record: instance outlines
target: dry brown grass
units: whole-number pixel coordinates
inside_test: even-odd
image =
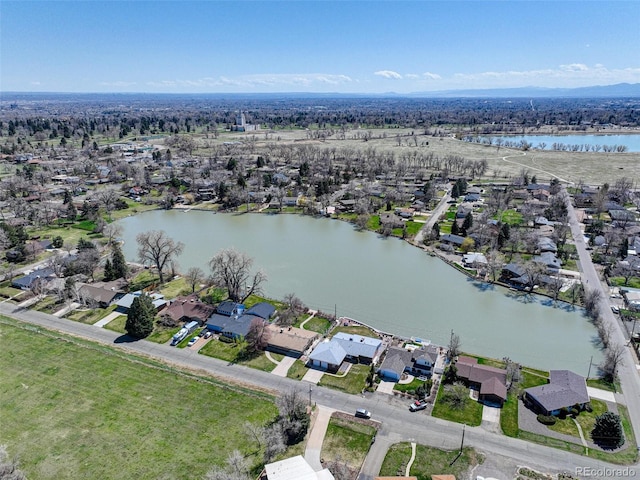
[[[227,132],[220,135],[217,139],[201,137],[200,143],[245,142],[255,139],[256,153],[270,144],[278,144],[313,145],[319,148],[362,150],[372,148],[379,152],[393,151],[398,159],[404,152],[418,152],[425,155],[431,152],[436,156],[459,155],[468,160],[488,160],[487,178],[503,179],[517,175],[524,169],[537,176],[539,181],[549,182],[553,175],[567,182],[592,184],[613,183],[621,177],[640,178],[640,153],[611,153],[548,151],[530,150],[526,153],[517,149],[474,144],[455,139],[449,133],[443,137],[424,136],[422,129],[372,129],[364,128],[359,130],[348,130],[344,140],[339,140],[334,136],[325,141],[307,139],[307,133],[302,130],[279,130],[269,134],[267,139],[264,131],[243,133]],[[366,132],[371,132],[371,138],[367,141],[356,137]],[[402,136],[402,145],[398,146],[396,135]],[[417,137],[417,146],[410,135],[412,131]]]

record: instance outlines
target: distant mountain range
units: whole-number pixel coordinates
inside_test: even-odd
[[[555,97],[589,98],[600,97],[640,97],[640,83],[633,84],[625,83],[602,86],[594,86],[574,88],[554,88],[532,87],[509,88],[499,89],[478,89],[454,90],[431,92],[416,92],[406,95],[413,97],[485,97],[489,98],[504,97],[524,97],[528,98]]]
[[[0,92],[0,101],[29,100],[48,99],[64,97],[78,99],[83,99],[99,97],[113,99],[136,96],[143,98],[156,97],[189,99],[200,98],[234,98],[271,99],[284,98],[288,99],[303,98],[616,98],[640,97],[640,84],[621,83],[613,85],[565,88],[523,87],[515,88],[450,90],[404,93],[387,92],[383,93],[339,93],[335,92],[327,93],[304,92],[268,93],[181,93],[177,94],[171,93],[76,93],[54,92]]]

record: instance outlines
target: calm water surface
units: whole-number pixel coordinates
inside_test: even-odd
[[[531,144],[535,148],[540,148],[540,144],[545,143],[545,150],[551,150],[554,143],[557,143],[571,146],[572,145],[609,146],[622,145],[627,146],[629,152],[640,152],[640,135],[632,134],[627,135],[531,135],[501,136],[492,138],[502,138],[502,140],[519,142],[524,140]]]
[[[507,356],[524,364],[544,369],[568,368],[586,376],[591,355],[598,363],[602,354],[591,344],[597,332],[578,311],[550,306],[544,299],[523,295],[501,288],[474,282],[437,259],[398,239],[383,239],[371,232],[358,232],[349,224],[334,220],[293,215],[244,214],[240,215],[193,211],[185,212],[175,210],[149,212],[122,220],[125,257],[136,262],[136,234],[160,228],[174,239],[187,245],[179,261],[181,271],[196,265],[208,273],[208,262],[221,248],[234,247],[255,258],[255,265],[269,275],[264,292],[271,298],[282,299],[286,293],[294,293],[310,307],[333,313],[336,307],[339,316],[349,316],[387,332],[409,337],[416,336],[444,346],[448,343],[452,329],[460,336],[463,350],[497,358]]]

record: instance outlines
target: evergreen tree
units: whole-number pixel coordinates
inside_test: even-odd
[[[456,235],[460,234],[459,229],[456,218],[454,220],[451,227],[451,234]]]
[[[440,226],[438,222],[435,222],[432,228],[432,234],[434,238],[438,239],[440,235]]]
[[[108,258],[105,263],[104,270],[104,281],[110,281],[114,279],[114,276],[113,269],[111,261]]]
[[[451,195],[454,199],[460,196],[460,192],[458,184],[458,182],[456,182],[453,186],[452,188]]]
[[[122,251],[118,243],[114,243],[112,247],[112,255],[111,260],[113,271],[113,279],[122,278],[126,278],[128,273],[128,268]]]
[[[620,416],[610,411],[608,411],[597,417],[594,427],[591,433],[591,436],[595,443],[603,447],[610,448],[617,448],[624,444],[624,435],[622,426]]]
[[[469,212],[465,217],[462,227],[462,228],[466,236],[466,232],[473,226],[473,216],[471,212]]]
[[[153,323],[156,311],[151,299],[148,295],[143,294],[134,299],[128,313],[125,328],[128,334],[137,338],[144,338],[151,334],[153,330]]]
[[[77,210],[72,201],[67,204],[67,211],[66,215],[69,220],[71,220],[75,221],[77,216]]]

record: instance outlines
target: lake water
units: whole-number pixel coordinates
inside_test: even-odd
[[[623,145],[627,147],[627,152],[640,152],[640,135],[632,134],[628,135],[530,135],[500,136],[492,137],[493,139],[500,138],[506,141],[517,142],[524,140],[531,144],[535,148],[539,148],[542,143],[546,144],[544,150],[551,150],[554,143],[564,144],[570,146],[574,145],[607,146]]]
[[[136,234],[158,228],[165,230],[170,237],[185,244],[184,252],[179,260],[181,270],[197,265],[208,273],[208,261],[222,248],[233,247],[250,255],[255,261],[254,265],[268,273],[265,295],[280,300],[288,293],[295,293],[309,307],[332,313],[336,307],[338,316],[348,316],[387,332],[407,337],[415,336],[442,345],[447,345],[452,330],[459,334],[464,351],[499,358],[507,356],[523,364],[545,369],[570,369],[586,376],[591,355],[598,363],[602,353],[591,344],[597,333],[578,310],[550,306],[546,299],[523,295],[509,290],[472,281],[446,264],[401,240],[392,238],[383,239],[374,233],[354,231],[354,227],[342,221],[293,215],[243,214],[215,214],[210,212],[170,210],[150,212],[120,220],[123,227],[124,253],[130,261],[136,261]]]

